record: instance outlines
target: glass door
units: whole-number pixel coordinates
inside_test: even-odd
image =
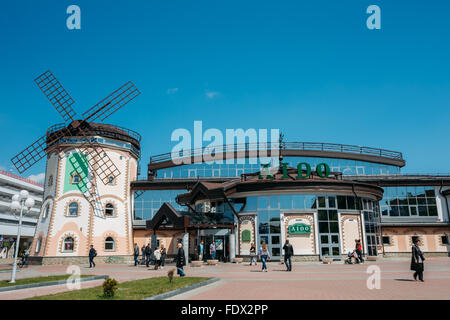
[[[262,242],[266,243],[270,254],[272,259],[277,260],[281,259],[281,240],[280,217],[280,210],[265,210],[258,213],[258,217],[259,221],[259,244],[258,251],[261,246]]]
[[[339,226],[337,210],[318,210],[319,230],[319,243],[320,257],[322,258],[326,257],[340,259],[341,257],[340,247]]]

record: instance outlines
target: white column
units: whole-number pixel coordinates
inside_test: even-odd
[[[185,232],[187,233],[183,233],[182,238],[183,248],[185,255],[185,261],[187,266],[189,262],[189,233]]]
[[[232,262],[236,255],[236,247],[235,236],[234,232],[230,232],[229,237],[229,242],[230,258],[230,262]]]

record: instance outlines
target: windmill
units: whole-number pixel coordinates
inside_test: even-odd
[[[68,139],[74,137],[80,137],[82,142],[76,147],[81,153],[92,174],[84,179],[85,183],[81,191],[92,207],[96,216],[103,217],[103,211],[95,180],[96,175],[105,185],[112,179],[116,179],[121,173],[96,139],[88,138],[91,131],[91,123],[96,120],[104,121],[109,116],[139,95],[139,91],[132,82],[128,82],[82,114],[81,121],[72,107],[74,101],[58,80],[54,76],[51,71],[46,71],[34,80],[39,87],[62,117],[65,123],[52,126],[44,135],[11,159],[12,163],[21,174],[46,156],[48,148],[53,146],[63,139]],[[80,177],[84,175],[81,169],[82,163],[72,163],[73,168]]]

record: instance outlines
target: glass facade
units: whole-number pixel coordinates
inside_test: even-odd
[[[238,177],[244,173],[251,173],[259,171],[261,164],[265,164],[270,163],[274,166],[278,166],[278,158],[268,158],[264,159],[254,158],[241,159],[244,163],[227,164],[225,160],[223,164],[215,163],[211,164],[205,163],[184,165],[176,167],[157,170],[157,178],[180,178],[213,177]],[[308,162],[311,166],[312,170],[315,170],[316,165],[324,162],[328,164],[332,172],[341,172],[345,175],[377,175],[400,174],[400,167],[360,161],[352,160],[328,158],[304,157],[285,157],[282,161],[293,167],[297,167],[298,163],[303,162]]]
[[[380,204],[381,213],[383,217],[437,217],[438,213],[437,211],[435,189],[433,186],[398,186],[394,187],[384,187],[384,193],[383,198]]]
[[[282,195],[264,196],[253,196],[247,197],[247,203],[243,211],[246,212],[257,212],[258,218],[258,226],[259,239],[266,242],[273,256],[280,256],[281,245],[277,240],[281,233],[280,226],[280,213],[286,210],[309,210],[318,214],[319,252],[322,257],[340,257],[340,237],[338,216],[338,212],[345,211],[363,212],[365,224],[367,246],[369,255],[377,255],[376,239],[379,234],[379,209],[378,202],[371,199],[345,195],[318,195],[280,194]]]
[[[367,247],[368,251],[367,254],[372,256],[373,255],[377,255],[377,241],[380,235],[380,227],[379,223],[380,221],[378,203],[374,201],[363,199],[362,203],[363,205],[364,225],[366,235]]]
[[[153,218],[153,217],[160,208],[164,202],[168,202],[178,211],[186,210],[187,209],[183,206],[178,205],[175,199],[177,195],[188,192],[184,189],[180,190],[143,190],[137,193],[134,193],[134,220],[148,220]]]

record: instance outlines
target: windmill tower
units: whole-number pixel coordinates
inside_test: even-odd
[[[91,108],[82,115],[83,120],[78,120],[75,112],[71,107],[74,101],[51,72],[47,71],[34,80],[66,122],[50,127],[42,137],[11,159],[18,171],[22,173],[41,159],[47,156],[44,199],[29,257],[42,263],[85,263],[90,245],[94,245],[99,257],[116,256],[124,256],[132,254],[133,241],[132,226],[132,205],[129,185],[131,181],[137,179],[138,163],[140,156],[140,135],[132,130],[108,124],[99,123],[140,94],[132,82],[128,82]]]

